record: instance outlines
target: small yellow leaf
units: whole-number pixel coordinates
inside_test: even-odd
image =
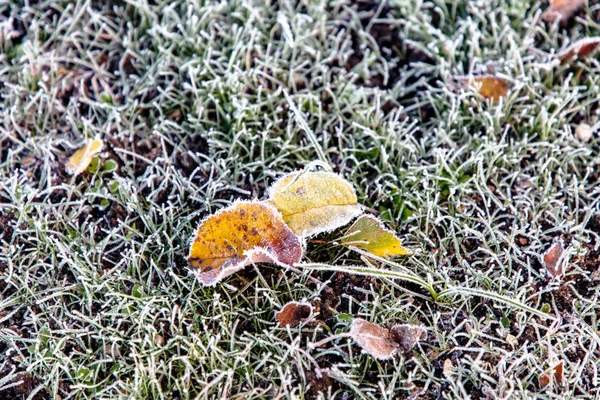
[[[357,202],[355,191],[350,183],[338,175],[330,172],[293,172],[283,177],[273,184],[269,192],[270,196],[269,200],[281,213],[285,222],[294,233],[303,236],[309,236],[335,229],[346,224],[362,213],[362,208]]]
[[[91,162],[94,156],[98,154],[102,150],[103,142],[98,138],[92,139],[86,139],[86,145],[75,152],[68,160],[66,164],[66,171],[72,174],[78,175],[87,169]]]
[[[476,91],[482,96],[487,99],[489,99],[494,103],[499,102],[501,98],[505,98],[508,93],[508,81],[505,79],[491,75],[483,75],[479,76],[473,76],[465,77],[463,76],[455,77],[456,80],[464,85],[467,85]]]
[[[363,215],[356,220],[353,225],[349,228],[341,242],[345,246],[352,246],[364,249],[377,256],[386,257],[397,255],[407,255],[412,253],[401,246],[401,241],[391,230],[387,229],[379,219],[370,215]]]
[[[204,220],[200,225],[196,233],[194,241],[191,245],[188,261],[201,282],[207,286],[213,286],[223,278],[236,272],[252,262],[266,262],[281,265],[291,265],[301,260],[303,252],[302,244],[299,238],[287,227],[278,211],[267,203],[255,202],[237,202]]]

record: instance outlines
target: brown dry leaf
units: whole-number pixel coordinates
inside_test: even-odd
[[[278,321],[280,327],[284,327],[288,325],[292,327],[298,324],[303,320],[309,318],[313,312],[313,308],[311,304],[304,302],[290,302],[285,304],[279,312],[275,314],[275,317]]]
[[[305,171],[291,173],[276,181],[269,190],[269,202],[278,209],[281,213],[285,222],[293,232],[301,236],[309,236],[324,232],[330,231],[346,224],[362,213],[362,208],[357,202],[357,198],[354,189],[350,183],[338,175],[330,172],[318,172]]]
[[[87,169],[91,162],[94,156],[101,152],[103,146],[103,142],[98,138],[93,139],[87,139],[85,146],[76,151],[71,157],[67,160],[66,167],[67,172],[74,175],[78,175]]]
[[[303,254],[303,247],[299,238],[287,227],[278,211],[268,204],[255,201],[251,202],[237,202],[204,220],[200,225],[195,235],[195,239],[191,245],[188,261],[202,283],[208,286],[213,286],[223,278],[234,273],[249,264],[255,262],[265,262],[288,266],[300,261]]]
[[[542,14],[541,18],[545,21],[550,23],[558,20],[562,23],[564,23],[576,13],[579,9],[583,7],[587,0],[550,0],[550,4],[548,9]]]
[[[540,388],[544,388],[550,384],[551,378],[551,373],[553,372],[555,382],[558,384],[561,384],[563,380],[563,373],[564,361],[561,361],[552,368],[552,372],[546,373],[538,377]]]
[[[576,58],[583,58],[588,56],[600,50],[600,37],[593,37],[581,39],[577,41],[556,55],[560,60],[562,64],[563,64]]]
[[[564,251],[562,240],[557,240],[543,255],[543,262],[548,272],[551,276],[555,278],[561,276],[564,272],[564,262],[565,261],[561,262],[561,257]]]
[[[416,344],[427,336],[427,332],[425,328],[421,326],[406,324],[398,324],[393,326],[390,330],[390,340],[394,343],[398,345],[400,349],[406,352],[411,350]]]
[[[505,98],[508,93],[509,82],[506,79],[492,75],[482,75],[478,76],[460,76],[453,78],[464,86],[467,86],[476,91],[483,97],[492,101],[492,103],[498,103],[501,98]]]
[[[377,359],[383,360],[392,358],[398,347],[395,343],[391,341],[389,330],[359,318],[355,318],[352,322],[350,331],[350,335],[354,340],[364,351]]]
[[[386,228],[381,220],[371,215],[364,215],[359,217],[347,231],[341,241],[341,245],[358,247],[366,250],[375,255],[382,257],[386,257],[398,255],[408,255],[412,253],[401,246],[401,240],[396,236],[394,232]]]

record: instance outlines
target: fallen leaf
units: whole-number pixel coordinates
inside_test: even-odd
[[[78,175],[87,169],[91,162],[94,156],[101,152],[103,146],[103,142],[98,138],[93,139],[87,139],[85,146],[76,151],[71,157],[67,160],[66,167],[67,172],[76,175]]]
[[[552,374],[554,375],[554,379],[557,384],[561,384],[563,380],[563,373],[564,361],[561,361],[553,367],[551,372],[546,373],[538,377],[540,388],[544,388],[550,384]]]
[[[585,123],[579,123],[575,129],[575,136],[582,142],[587,143],[593,136],[593,131],[591,126]]]
[[[446,378],[450,378],[452,375],[455,369],[451,359],[447,358],[444,362],[443,367],[443,371],[442,369],[443,374]]]
[[[268,204],[254,201],[250,202],[243,201],[235,203],[204,220],[200,225],[195,235],[195,239],[191,245],[188,261],[201,282],[208,286],[213,286],[223,278],[232,274],[251,263],[262,262],[274,263],[288,266],[300,261],[303,253],[303,249],[301,241],[285,224],[277,210]]]
[[[595,52],[599,49],[600,45],[600,37],[594,37],[588,38],[581,39],[577,41],[556,55],[560,60],[562,64],[577,58],[583,58],[588,56]]]
[[[557,240],[543,255],[543,261],[546,268],[548,272],[551,276],[555,278],[562,275],[564,272],[564,262],[560,262],[561,257],[564,251],[562,240]]]
[[[370,215],[364,215],[359,217],[347,231],[341,241],[341,245],[358,247],[364,249],[377,256],[386,257],[397,255],[405,255],[412,253],[401,246],[401,240],[396,236],[394,232],[388,229],[383,225],[382,221],[375,217]]]
[[[507,343],[514,347],[515,347],[518,345],[518,341],[515,336],[511,334],[507,334],[505,340]]]
[[[275,317],[278,321],[280,327],[284,327],[288,325],[293,327],[298,324],[303,320],[308,318],[312,315],[313,309],[312,305],[308,303],[304,302],[290,302],[285,304],[279,312],[275,314]]]
[[[393,342],[391,340],[389,330],[371,323],[363,319],[357,318],[351,323],[350,335],[354,340],[364,351],[377,359],[383,360],[391,358],[397,350],[398,346]]]
[[[547,22],[553,22],[557,20],[563,23],[573,16],[586,2],[586,0],[550,0],[550,4],[548,9],[542,14],[541,18]]]
[[[499,102],[501,98],[505,98],[508,93],[508,80],[492,75],[481,75],[479,76],[460,76],[453,78],[464,86],[467,86],[478,92],[482,96],[487,99],[490,99],[494,103]]]
[[[416,325],[404,324],[398,324],[393,326],[390,330],[390,340],[397,345],[398,345],[401,350],[407,352],[411,350],[419,341],[427,337],[427,332],[425,328],[421,326]]]
[[[285,222],[294,233],[303,236],[309,236],[335,229],[346,224],[362,213],[362,208],[357,202],[355,191],[350,183],[338,175],[330,172],[293,172],[283,177],[273,184],[269,191],[270,201],[281,213]]]

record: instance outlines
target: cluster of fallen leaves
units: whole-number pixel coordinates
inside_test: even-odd
[[[357,217],[356,222],[349,228],[341,240],[341,244],[350,247],[359,247],[380,256],[404,255],[410,253],[401,246],[400,239],[377,218],[370,215],[362,215],[363,207],[358,204],[357,197],[351,184],[340,176],[331,172],[305,170],[288,174],[276,181],[268,191],[269,197],[266,201],[238,201],[201,222],[190,249],[188,260],[199,279],[204,285],[213,286],[222,279],[252,263],[265,262],[291,268],[303,259],[306,238],[338,229]]]
[[[191,245],[188,261],[201,283],[210,286],[250,264],[262,262],[271,263],[297,271],[295,267],[304,257],[306,238],[337,229],[356,219],[340,239],[340,244],[349,248],[358,247],[380,257],[411,254],[401,246],[401,240],[375,216],[363,215],[363,208],[358,202],[355,191],[350,183],[334,172],[304,170],[288,174],[276,181],[268,191],[268,199],[264,201],[237,201],[230,206],[208,217],[200,223]],[[398,350],[410,350],[425,333],[425,328],[406,325],[396,325],[389,330],[361,319],[354,319],[348,335],[366,352],[379,359],[389,359]],[[312,317],[314,312],[312,305],[306,302],[291,302],[284,305],[275,317],[280,327],[294,326]]]
[[[451,89],[469,89],[475,91],[484,98],[489,100],[494,104],[507,97],[511,84],[510,79],[492,74],[487,75],[455,76],[450,84]],[[579,58],[581,59],[589,56],[597,52],[600,48],[600,37],[582,38],[556,54],[548,54],[552,65],[562,65],[573,61]],[[542,15],[541,18],[548,23],[553,23],[558,22],[564,24],[578,11],[585,5],[586,0],[551,0],[549,7]]]

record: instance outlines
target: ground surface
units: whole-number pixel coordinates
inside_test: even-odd
[[[578,39],[600,35],[600,7],[591,2],[565,24],[546,24],[539,18],[548,3],[501,0],[457,2],[397,0],[382,4],[365,1],[200,2],[131,1],[40,1],[0,5],[0,335],[0,398],[135,398],[139,399],[278,398],[599,398],[599,377],[600,144],[597,135],[585,144],[573,135],[579,123],[597,124],[600,93],[600,63],[596,57],[553,66],[545,53],[554,53]],[[398,281],[326,271],[295,274],[270,265],[251,266],[213,288],[203,288],[188,272],[186,258],[189,242],[200,219],[237,199],[264,198],[265,190],[277,177],[315,160],[319,154],[291,113],[284,89],[301,110],[330,166],[353,183],[361,203],[379,212],[416,255],[396,260],[437,288],[456,286],[502,295],[514,304],[461,292],[435,302],[423,287]],[[312,350],[307,344],[348,329],[348,314],[387,326],[400,322],[425,325],[428,337],[419,346],[388,361],[376,361],[346,338]],[[451,76],[492,71],[511,80],[512,87],[505,101],[494,105],[471,92],[449,90]],[[344,234],[339,230],[309,243],[305,260],[339,265],[364,263],[357,254],[329,243]],[[106,149],[85,173],[75,178],[65,172],[65,161],[86,137],[101,136]],[[290,300],[309,300],[320,314],[300,327],[284,329],[275,326],[274,313]],[[566,276],[551,280],[539,258],[559,238],[565,241]],[[547,312],[552,318],[534,316],[524,305]],[[562,362],[563,379],[551,371]],[[317,286],[308,276],[326,282]]]

